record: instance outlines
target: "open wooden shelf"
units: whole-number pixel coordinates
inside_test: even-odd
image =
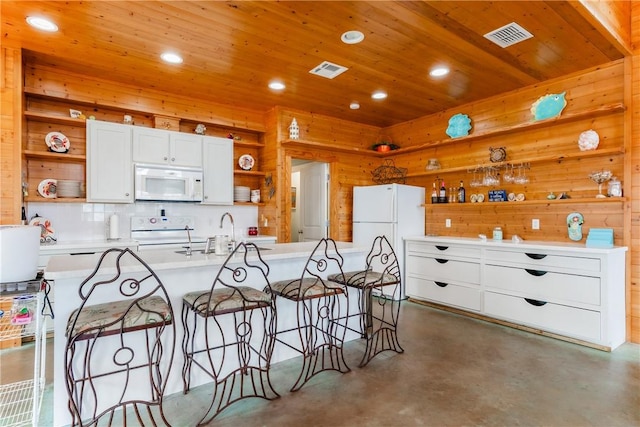
[[[26,158],[41,159],[65,162],[82,163],[86,163],[86,155],[76,155],[65,153],[60,153],[43,151],[25,150],[24,149],[23,153]]]
[[[569,113],[553,118],[497,128],[488,131],[475,133],[468,136],[431,141],[418,145],[396,149],[386,152],[379,152],[366,148],[352,147],[328,143],[303,140],[295,140],[287,139],[280,141],[282,145],[307,149],[321,149],[347,153],[362,154],[377,157],[387,157],[414,152],[443,145],[478,140],[485,138],[520,132],[527,129],[538,129],[552,126],[561,123],[566,123],[587,118],[602,116],[615,113],[624,112],[626,108],[623,103],[614,103],[578,112]],[[569,156],[564,156],[559,158],[545,158],[525,160],[529,162],[537,161],[560,160]],[[467,169],[466,167],[456,169],[447,169],[448,173]],[[421,175],[408,175],[412,177]],[[615,152],[619,154],[624,152]]]
[[[264,143],[246,141],[242,140],[233,140],[234,146],[235,147],[256,148],[264,148]]]
[[[29,196],[24,199],[25,202],[52,203],[86,203],[86,198],[65,198],[61,197],[53,198],[45,198],[37,196]]]
[[[589,197],[585,198],[579,198],[557,199],[552,200],[546,199],[528,200],[508,202],[490,202],[486,201],[473,203],[469,202],[463,203],[426,203],[422,206],[428,207],[445,208],[445,207],[458,208],[488,207],[491,208],[496,206],[503,207],[516,207],[528,205],[545,205],[568,204],[595,203],[623,203],[628,199],[625,197],[608,197],[604,198]]]
[[[385,153],[378,154],[391,155],[403,154],[448,144],[452,144],[477,140],[485,138],[520,132],[524,130],[546,128],[558,124],[571,122],[587,118],[602,116],[615,113],[624,112],[626,108],[623,103],[613,103],[591,109],[573,113],[568,113],[555,118],[523,123],[516,125],[506,126],[483,132],[474,133],[470,135],[456,138],[448,138],[440,140],[432,141],[422,144],[403,148]]]
[[[621,155],[625,153],[624,148],[619,148],[584,151],[560,155],[532,157],[518,161],[513,161],[480,165],[467,166],[451,168],[444,168],[431,170],[427,170],[420,172],[407,174],[406,178],[426,176],[431,176],[440,174],[460,172],[467,172],[471,171],[476,167],[499,167],[505,164],[512,164],[517,165],[520,163],[528,163],[532,164],[546,162],[561,162],[565,160],[577,160],[595,157],[603,157],[615,155]]]
[[[261,171],[247,170],[235,169],[234,171],[234,175],[253,176],[257,176],[255,177],[261,176],[265,176],[267,172]]]
[[[86,119],[74,118],[67,116],[58,115],[54,114],[50,114],[41,112],[25,111],[24,115],[26,119],[36,121],[50,123],[69,125],[79,126],[84,127],[86,126]]]
[[[281,144],[285,146],[306,149],[320,149],[346,153],[361,154],[376,156],[389,153],[382,153],[374,151],[370,149],[337,145],[326,143],[303,140],[294,140],[289,139],[281,141]]]

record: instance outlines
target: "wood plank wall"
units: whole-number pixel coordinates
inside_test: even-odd
[[[22,180],[21,171],[22,107],[22,95],[21,91],[22,77],[22,55],[20,49],[5,47],[0,47],[0,73],[1,77],[0,86],[0,215],[0,224],[20,224],[20,208],[22,201],[21,184]]]
[[[574,201],[595,196],[599,189],[588,177],[590,172],[603,169],[611,170],[614,176],[624,180],[624,111],[620,110],[606,115],[589,115],[573,121],[558,121],[557,125],[540,128],[536,127],[465,142],[449,140],[445,133],[449,117],[457,113],[467,114],[473,121],[471,135],[511,126],[515,127],[532,122],[530,108],[532,103],[545,94],[566,92],[567,105],[562,114],[567,115],[594,110],[606,105],[622,104],[624,100],[624,61],[616,61],[605,66],[537,85],[395,126],[384,130],[402,147],[446,141],[438,145],[418,151],[394,156],[395,163],[408,169],[409,175],[423,172],[429,158],[437,158],[443,169],[454,168],[455,172],[438,174],[449,185],[457,186],[460,180],[465,181],[468,194],[483,193],[488,200],[488,187],[473,188],[469,184],[474,175],[463,169],[478,165],[489,166],[489,147],[505,147],[508,161],[518,165],[531,159],[557,156],[559,160],[533,162],[527,172],[531,182],[525,185],[504,183],[490,189],[504,189],[509,193],[523,193],[528,201],[538,201],[544,204],[517,203],[495,204],[488,203],[460,206],[427,205],[427,232],[437,234],[454,234],[472,237],[482,234],[490,234],[494,226],[501,226],[506,239],[516,234],[528,240],[560,241],[569,243],[566,220],[568,213],[579,210],[585,217],[584,234],[592,227],[613,227],[617,244],[625,243],[623,202],[613,203],[544,203],[549,193],[559,194],[565,191]],[[580,152],[577,142],[580,132],[595,129],[601,135],[598,150],[621,150],[605,156],[576,159],[560,159]],[[435,175],[412,177],[407,183],[432,188]],[[531,221],[534,217],[540,219],[541,230],[531,230]],[[452,229],[445,228],[445,218],[452,218]]]
[[[628,283],[627,313],[630,320],[627,330],[630,331],[630,340],[640,344],[640,2],[634,0],[633,4],[631,24],[632,34],[632,43],[635,48],[631,60],[632,66],[630,82],[631,114],[630,151],[627,161],[631,183],[630,192],[632,198],[630,226],[630,252],[631,266],[629,270],[627,283]]]
[[[331,236],[340,240],[351,240],[352,186],[373,184],[371,172],[386,159],[373,153],[360,154],[357,150],[367,150],[384,134],[403,147],[443,140],[448,117],[460,111],[472,117],[475,133],[505,126],[516,126],[530,119],[529,106],[542,94],[567,90],[568,105],[563,114],[573,114],[589,108],[624,102],[624,65],[622,61],[494,98],[467,105],[458,109],[422,118],[383,130],[335,118],[277,108],[268,112],[238,112],[227,107],[189,100],[195,104],[185,107],[185,100],[165,94],[141,94],[139,90],[90,76],[83,76],[27,61],[25,65],[25,82],[29,90],[46,95],[54,93],[67,98],[72,105],[91,105],[112,106],[115,115],[122,100],[125,112],[130,109],[139,114],[139,120],[147,120],[151,112],[182,117],[193,122],[214,120],[223,125],[238,125],[243,129],[263,133],[264,148],[260,160],[262,169],[273,177],[276,194],[261,210],[269,224],[264,231],[277,233],[279,241],[288,241],[290,158],[303,158],[329,162],[331,166]],[[495,205],[427,207],[427,231],[438,233],[451,232],[470,236],[489,231],[496,224],[504,225],[506,238],[515,232],[526,239],[567,241],[565,218],[570,209],[581,211],[587,220],[585,231],[595,225],[615,228],[617,243],[625,241],[624,210],[629,203],[594,203],[561,204],[526,204],[501,208]],[[482,138],[473,143],[434,146],[407,153],[391,154],[397,166],[406,167],[411,174],[423,171],[428,158],[438,157],[446,168],[488,162],[488,146],[505,146],[510,160],[526,161],[528,157],[547,156],[577,149],[577,137],[581,131],[592,128],[601,134],[601,150],[624,146],[624,111],[615,113],[562,122],[556,126],[531,129],[499,136]],[[540,162],[531,166],[532,182],[521,190],[530,199],[544,197],[547,191],[568,191],[577,198],[596,193],[598,188],[585,177],[592,169],[609,168],[623,180],[624,154],[547,163]],[[302,130],[301,143],[292,144],[287,140],[289,123],[295,116]],[[408,183],[430,187],[433,176],[410,178]],[[530,220],[534,214],[541,219],[542,231],[532,235]],[[444,177],[451,182],[470,178],[464,173],[456,172]],[[637,317],[638,295],[632,294],[630,311]],[[637,189],[640,172],[633,169],[633,186]],[[454,227],[444,230],[444,217],[452,219]],[[631,183],[624,181],[625,195],[632,190]],[[637,229],[637,195],[634,199],[635,224]],[[631,332],[637,342],[638,327],[636,323]],[[637,283],[637,270],[631,282]],[[304,141],[315,143],[305,147]],[[634,165],[639,164],[635,153]],[[634,239],[637,248],[637,230]]]

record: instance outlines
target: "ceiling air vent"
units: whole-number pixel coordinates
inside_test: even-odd
[[[330,79],[332,79],[339,75],[348,70],[348,68],[326,61],[324,61],[319,65],[315,67],[311,70],[309,72],[316,75]]]
[[[533,35],[516,23],[511,23],[484,35],[485,38],[504,48],[533,37]]]

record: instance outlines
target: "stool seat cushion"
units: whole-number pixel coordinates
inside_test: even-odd
[[[202,291],[192,292],[183,296],[183,302],[192,307],[200,316],[208,316],[228,313],[245,310],[250,310],[270,305],[272,300],[269,294],[260,290],[245,286],[239,286],[235,288],[221,288],[203,292]],[[209,294],[211,294],[211,298],[209,302]]]
[[[344,283],[342,282],[342,278],[340,274],[333,274],[328,276],[328,279],[336,282],[345,284],[352,287],[358,288],[362,288],[367,285],[382,286],[397,284],[399,281],[397,277],[391,274],[386,274],[373,271],[353,271],[344,273]],[[366,274],[366,283],[365,280],[365,272]]]
[[[276,282],[271,284],[272,292],[291,300],[300,300],[314,298],[329,295],[344,293],[343,285],[339,283],[328,280],[322,281],[316,278],[303,278],[305,279],[285,280]]]
[[[136,301],[132,299],[111,302],[83,307],[79,314],[77,309],[70,316],[67,326],[66,336],[81,336],[86,334],[87,338],[95,336],[96,332],[101,336],[142,329],[158,327],[172,322],[171,309],[165,300],[159,296],[152,296],[147,298],[143,298]]]

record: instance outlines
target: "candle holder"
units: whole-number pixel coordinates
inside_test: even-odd
[[[605,170],[601,170],[603,171],[593,172],[589,174],[589,178],[593,181],[598,184],[598,189],[599,193],[594,197],[599,198],[603,198],[607,197],[602,193],[602,184],[607,181],[611,179],[612,175],[611,171]]]

